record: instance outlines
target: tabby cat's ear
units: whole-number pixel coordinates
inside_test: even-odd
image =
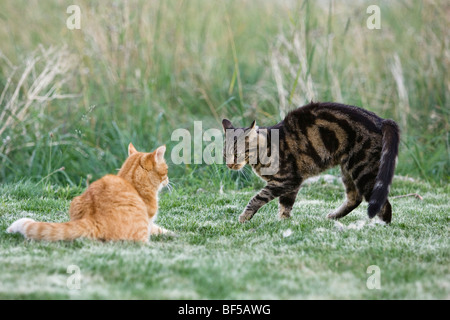
[[[155,150],[155,157],[157,162],[163,162],[164,160],[164,155],[166,150],[166,146],[164,145],[159,147]]]
[[[256,120],[254,120],[250,126],[251,131],[252,130],[256,128]]]
[[[131,142],[130,143],[128,147],[128,156],[130,156],[138,152],[135,148]]]
[[[225,132],[228,129],[232,129],[234,128],[231,122],[227,119],[223,119],[222,122],[223,128]]]

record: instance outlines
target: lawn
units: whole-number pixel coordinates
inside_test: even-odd
[[[0,101],[0,298],[71,299],[145,298],[154,299],[294,299],[298,298],[449,299],[450,113],[450,50],[448,1],[336,1],[184,0],[74,1],[81,11],[81,29],[67,28],[68,4],[64,1],[2,0],[0,17]],[[279,123],[289,111],[312,101],[336,102],[359,106],[397,122],[401,129],[401,140],[392,197],[418,192],[424,200],[413,197],[393,198],[393,225],[387,226],[367,220],[365,203],[338,223],[325,219],[326,214],[342,203],[345,191],[336,178],[307,184],[300,192],[290,221],[278,221],[276,201],[265,206],[248,224],[238,224],[238,216],[262,183],[251,171],[231,172],[225,165],[198,163],[194,155],[179,165],[170,155],[180,141],[173,138],[174,130],[185,129],[191,134],[195,152],[195,122],[201,122],[202,152],[208,143],[202,134],[213,128],[222,130],[221,120],[228,117],[235,125],[248,126],[254,119],[260,127]],[[67,221],[69,202],[91,182],[119,168],[125,159],[129,142],[147,153],[165,143],[169,175],[176,188],[161,192],[159,224],[177,233],[177,237],[153,237],[148,245],[81,240],[55,243],[35,242],[4,232],[17,218],[28,217],[44,221]],[[369,7],[379,6],[381,29],[368,29]],[[326,173],[339,178],[336,168]],[[80,290],[73,287],[81,274]],[[379,283],[381,289],[368,289]]]
[[[5,233],[6,227],[18,218],[29,217],[44,221],[64,221],[68,219],[67,211],[71,198],[84,190],[80,188],[36,185],[28,182],[0,186],[0,298],[9,299],[279,299],[450,299],[449,211],[449,187],[434,187],[424,182],[396,176],[391,192],[391,196],[417,193],[423,196],[423,201],[411,196],[391,199],[394,214],[392,224],[388,226],[367,219],[365,203],[338,223],[326,219],[324,215],[342,202],[344,189],[339,181],[326,182],[322,179],[304,186],[300,192],[290,220],[280,221],[277,217],[277,203],[273,201],[263,208],[248,224],[238,224],[237,217],[255,191],[250,188],[212,192],[206,192],[202,189],[164,191],[160,199],[159,224],[176,232],[177,237],[153,237],[148,245],[122,242],[101,242],[86,240],[53,243],[28,241],[19,235]],[[368,289],[367,282],[373,273],[368,271],[369,266],[379,266],[380,289]],[[79,289],[72,288],[73,279],[67,268],[72,265],[78,266],[81,277]]]

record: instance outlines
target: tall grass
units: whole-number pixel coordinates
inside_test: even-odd
[[[81,30],[68,30],[65,25],[67,4],[63,1],[7,1],[3,2],[0,18],[6,27],[0,30],[0,112],[1,148],[0,181],[12,181],[27,177],[39,181],[45,178],[53,182],[83,184],[89,173],[95,178],[118,168],[126,155],[126,144],[131,141],[142,150],[150,150],[165,142],[170,148],[176,143],[169,140],[175,128],[193,129],[193,120],[204,120],[204,128],[220,126],[221,117],[227,117],[244,125],[255,119],[263,126],[280,120],[290,109],[310,101],[336,101],[361,106],[399,122],[403,133],[398,173],[422,178],[434,183],[450,181],[449,102],[449,6],[443,1],[413,1],[405,3],[381,2],[381,30],[369,30],[366,26],[368,2],[256,1],[114,1],[110,2],[76,1],[82,11]],[[256,181],[216,166],[171,165],[171,176],[183,186],[193,179],[199,186],[222,187],[239,187]],[[60,60],[61,66],[55,66],[54,60],[66,56],[71,58]]]

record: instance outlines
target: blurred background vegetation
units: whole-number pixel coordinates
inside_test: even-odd
[[[221,128],[221,117],[228,117],[238,124],[247,125],[255,118],[260,125],[271,125],[281,120],[288,111],[311,101],[334,101],[360,106],[397,121],[403,132],[397,174],[420,178],[433,184],[448,183],[450,174],[449,116],[450,112],[450,54],[449,47],[450,3],[446,1],[268,1],[233,0],[225,1],[189,0],[149,1],[72,1],[81,7],[81,30],[69,30],[66,25],[68,3],[64,1],[4,0],[0,7],[0,182],[13,182],[25,179],[84,186],[87,178],[96,179],[119,168],[126,156],[127,145],[131,140],[141,151],[149,151],[164,143],[170,148],[167,158],[170,164],[170,150],[177,142],[170,141],[173,129],[185,128],[193,132],[193,121],[203,121],[203,129]],[[176,186],[194,185],[206,189],[226,187],[237,188],[255,183],[255,178],[246,171],[239,173],[229,171],[224,165],[171,165],[170,175]],[[376,3],[381,9],[381,30],[368,30],[366,7]]]

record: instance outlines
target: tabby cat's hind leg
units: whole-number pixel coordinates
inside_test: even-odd
[[[345,186],[346,190],[346,199],[344,203],[337,209],[333,212],[328,214],[326,218],[333,219],[339,219],[345,216],[357,207],[362,201],[362,197],[359,192],[351,176],[347,172],[342,169],[342,180]]]
[[[392,210],[390,202],[387,199],[385,203],[385,204],[377,215],[381,220],[388,224],[391,222],[392,214]]]

